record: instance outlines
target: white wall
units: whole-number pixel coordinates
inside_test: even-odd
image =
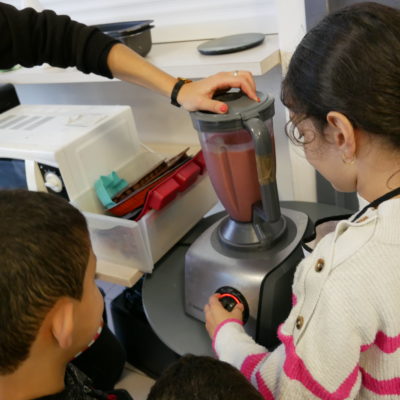
[[[153,43],[202,39],[207,39],[239,33],[252,32],[261,32],[267,34],[277,33],[276,14],[276,0],[158,0],[104,0],[3,0],[19,8],[32,7],[38,10],[51,9],[60,14],[65,14],[76,20],[89,25],[118,22],[145,20],[153,20],[154,29],[152,31]]]
[[[142,141],[147,142],[198,144],[197,134],[192,126],[189,114],[184,110],[171,106],[168,99],[142,88],[122,82],[111,81],[100,83],[82,83],[30,85],[17,85],[17,91],[22,104],[126,104],[132,107],[139,135]],[[256,77],[257,86],[258,90],[270,93],[276,98],[276,114],[274,120],[277,157],[277,167],[278,187],[281,200],[293,200],[291,163],[289,157],[287,138],[284,133],[285,115],[284,109],[279,99],[280,93],[281,71],[280,67],[276,67],[263,76]]]
[[[278,29],[282,68],[284,73],[286,72],[291,58],[298,44],[306,32],[306,17],[304,0],[277,0],[278,20]],[[308,163],[305,157],[303,148],[289,143],[289,152],[292,165],[293,195],[294,199],[300,201],[310,201],[314,202],[317,200],[315,171],[312,166]],[[285,119],[289,119],[288,112]]]

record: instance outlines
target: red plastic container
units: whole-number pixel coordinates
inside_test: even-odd
[[[142,212],[134,219],[138,220],[151,209],[160,210],[172,201],[176,197],[179,192],[183,192],[195,182],[198,176],[204,172],[205,164],[202,152],[200,150],[191,160],[154,183],[144,188],[140,192],[135,193],[118,203],[113,207],[108,210],[113,214],[121,217],[131,212],[143,204]]]

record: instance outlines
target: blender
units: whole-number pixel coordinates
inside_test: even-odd
[[[307,229],[308,219],[306,214],[292,210],[280,208],[276,179],[276,165],[273,127],[274,99],[270,95],[259,93],[260,102],[254,102],[240,91],[231,91],[216,97],[229,105],[229,113],[221,115],[204,112],[192,112],[191,116],[194,127],[198,132],[206,165],[213,187],[227,214],[203,232],[189,248],[185,257],[185,313],[204,322],[204,307],[212,293],[219,293],[220,301],[226,309],[232,310],[238,302],[244,305],[243,317],[245,330],[259,343],[272,350],[278,343],[277,328],[287,316],[291,308],[293,274],[302,257],[301,241]]]

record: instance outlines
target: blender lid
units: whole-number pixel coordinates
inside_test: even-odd
[[[274,97],[257,91],[257,95],[260,99],[260,103],[248,98],[244,92],[236,90],[231,91],[215,96],[214,99],[221,101],[227,104],[229,108],[228,112],[224,114],[217,114],[205,111],[198,111],[190,113],[193,125],[195,129],[202,132],[215,131],[221,132],[245,129],[243,121],[253,118],[258,118],[264,121],[273,117],[274,113]]]

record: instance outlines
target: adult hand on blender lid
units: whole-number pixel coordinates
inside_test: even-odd
[[[224,102],[213,99],[215,93],[228,91],[231,88],[238,88],[244,92],[249,98],[257,102],[261,101],[256,93],[256,84],[250,71],[234,71],[232,72],[221,72],[210,76],[204,79],[197,81],[189,81],[180,78],[175,86],[180,85],[178,91],[175,95],[178,104],[172,103],[179,106],[181,105],[188,111],[202,110],[214,112],[220,114],[228,112],[228,105]],[[174,94],[171,97],[173,101]]]

